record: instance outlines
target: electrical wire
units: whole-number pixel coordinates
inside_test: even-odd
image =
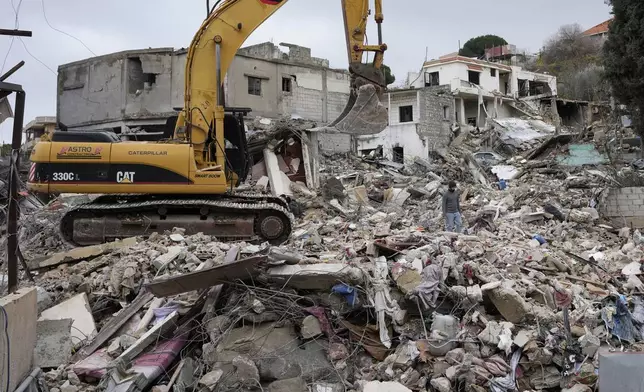
[[[92,53],[92,55],[97,56],[96,53],[91,50],[83,41],[76,37],[66,32],[56,28],[51,25],[46,15],[45,6],[44,0],[41,0],[42,9],[44,18],[48,26],[54,30],[71,38],[75,40],[84,46],[88,51]]]
[[[12,37],[10,43],[9,48],[5,56],[3,61],[2,66],[0,69],[0,75],[3,74],[4,69],[9,55],[11,51],[15,38],[16,37]]]
[[[30,56],[41,64],[45,67],[51,72],[55,75],[57,76],[57,73],[51,68],[42,61],[32,54],[28,49],[21,37],[18,37],[18,38],[22,44],[25,50]]]
[[[23,0],[19,0],[18,7],[14,7],[13,0],[8,0],[10,3],[15,15],[14,28],[18,30],[19,24],[19,18],[18,18],[21,6]],[[0,69],[0,75],[3,73],[8,57],[12,49],[14,43],[15,37],[12,37],[10,43],[9,48],[5,56],[3,61],[2,66]]]

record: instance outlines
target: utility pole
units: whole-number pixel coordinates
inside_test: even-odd
[[[0,76],[0,99],[4,98],[13,93],[16,95],[15,102],[15,111],[13,124],[12,147],[10,164],[7,230],[8,239],[7,244],[8,282],[8,289],[9,293],[16,292],[18,285],[18,261],[19,257],[18,236],[17,228],[19,216],[18,195],[18,178],[20,154],[20,150],[22,138],[22,130],[24,119],[24,114],[26,94],[21,85],[5,82],[8,78],[24,65],[23,60],[4,74]],[[32,31],[0,29],[0,35],[24,37],[32,37]],[[21,259],[26,273],[30,274],[23,259]]]

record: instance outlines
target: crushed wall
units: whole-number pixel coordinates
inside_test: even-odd
[[[118,128],[151,125],[163,125],[168,117],[176,114],[175,108],[182,108],[184,103],[185,67],[187,54],[185,50],[174,51],[171,47],[157,49],[126,51],[61,65],[58,70],[57,119],[70,128],[95,127],[102,124],[110,128]],[[350,89],[350,77],[348,71],[331,69],[327,60],[312,57],[310,49],[284,43],[290,53],[284,53],[271,42],[240,49],[234,59],[224,80],[226,93],[225,102],[227,107],[248,107],[253,110],[249,115],[276,118],[283,115],[292,115],[324,123],[332,122],[343,110],[348,100]],[[249,77],[261,77],[261,95],[253,95],[248,92]],[[283,87],[283,79],[291,79],[290,92]]]
[[[607,190],[607,193],[603,199],[600,210],[603,216],[609,219],[618,227],[625,227],[644,228],[644,187],[628,187],[624,188],[611,188]]]

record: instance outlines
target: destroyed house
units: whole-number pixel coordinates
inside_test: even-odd
[[[60,65],[58,72],[57,120],[70,130],[111,130],[124,137],[136,140],[149,140],[160,139],[172,124],[171,119],[184,106],[184,90],[185,68],[187,53],[186,49],[157,48],[119,52]],[[349,71],[330,68],[328,60],[311,56],[311,49],[291,44],[276,45],[270,42],[240,48],[224,79],[226,107],[251,108],[250,117],[258,116],[275,118],[286,115],[327,124],[340,115],[349,97]]]
[[[426,62],[421,73],[410,73],[406,89],[391,89],[386,95],[384,104],[388,107],[390,119],[388,128],[380,134],[356,137],[357,151],[365,156],[381,146],[386,158],[402,163],[408,158],[427,158],[430,152],[446,147],[459,133],[460,128],[469,126],[480,129],[493,128],[495,119],[512,118],[525,116],[537,117],[547,110],[556,119],[559,115],[552,111],[552,99],[556,100],[557,90],[557,80],[555,76],[526,71],[520,67],[458,56],[450,55],[439,59]]]

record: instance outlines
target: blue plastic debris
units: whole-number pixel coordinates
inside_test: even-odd
[[[535,235],[531,238],[538,241],[540,245],[542,245],[547,243],[546,239],[542,236],[537,234],[538,235]]]
[[[357,297],[357,291],[354,287],[344,284],[338,284],[332,287],[332,292],[342,295],[347,301],[350,306],[355,306]]]

